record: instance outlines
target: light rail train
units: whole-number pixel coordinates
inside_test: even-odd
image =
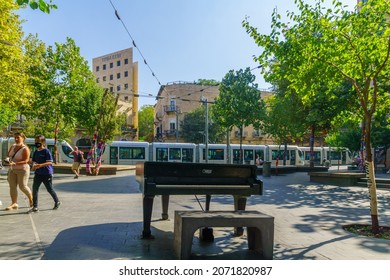
[[[153,142],[155,143],[124,141],[114,141],[106,146],[102,158],[102,164],[117,164],[121,165],[134,164],[140,161],[187,162],[193,162],[206,163],[206,144],[179,143]],[[284,160],[286,165],[305,166],[304,155],[299,146],[288,145],[286,155],[284,155],[284,146],[274,145],[248,145],[242,144],[243,163],[248,164],[255,164],[257,155],[264,161],[270,161],[272,166],[277,164],[282,165]],[[232,144],[228,146],[225,144],[208,144],[207,151],[208,149],[207,163],[239,163],[241,151],[239,144]]]
[[[348,148],[341,147],[314,147],[313,149],[314,161],[314,165],[323,165],[325,161],[329,161],[331,165],[347,165],[352,164],[354,160],[350,151]],[[309,165],[311,157],[310,147],[300,147],[304,155],[304,158],[306,165]]]

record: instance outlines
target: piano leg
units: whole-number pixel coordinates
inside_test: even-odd
[[[154,237],[151,233],[151,228],[150,230],[151,224],[152,211],[153,207],[154,195],[144,195],[143,198],[143,230],[141,238],[144,239],[154,239]]]
[[[242,196],[234,195],[234,210],[236,211],[241,210],[245,210],[246,206],[247,197],[246,196]],[[237,227],[235,228],[234,229],[234,236],[242,236],[244,232],[244,231],[243,227]]]
[[[168,220],[168,215],[169,199],[169,195],[163,195],[161,196],[162,206],[162,220]]]
[[[199,239],[204,242],[214,242],[213,228],[209,227],[204,227],[206,228],[200,228],[199,231]],[[211,196],[212,195],[206,195],[206,199],[205,210],[206,212],[210,210]]]
[[[212,195],[206,195],[206,198],[205,211],[209,211],[210,210],[211,196]]]

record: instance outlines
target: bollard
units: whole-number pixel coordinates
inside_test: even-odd
[[[263,163],[263,169],[262,173],[263,177],[270,177],[271,175],[271,162],[269,161],[267,161]]]

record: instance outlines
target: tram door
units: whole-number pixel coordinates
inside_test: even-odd
[[[110,164],[112,164],[117,165],[118,163],[118,148],[116,147],[110,147]]]

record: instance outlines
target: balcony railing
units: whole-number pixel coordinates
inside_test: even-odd
[[[164,134],[167,136],[175,136],[176,135],[176,131],[178,130],[174,129],[171,129],[173,130],[164,130]]]
[[[179,107],[175,105],[165,105],[164,108],[164,112],[179,112]]]

